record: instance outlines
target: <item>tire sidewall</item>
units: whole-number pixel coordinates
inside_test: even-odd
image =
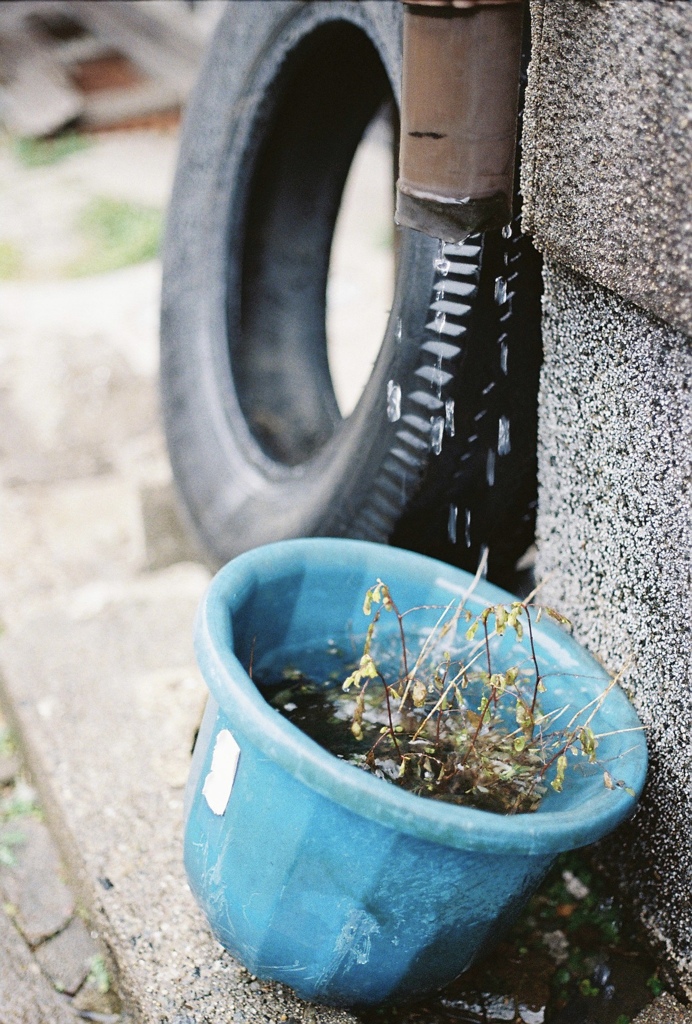
[[[228,332],[240,291],[241,224],[247,186],[241,168],[254,152],[253,128],[262,100],[282,59],[302,37],[326,21],[345,20],[365,31],[379,53],[398,99],[401,68],[401,6],[398,0],[297,4],[293,0],[229,3],[218,26],[186,116],[164,250],[161,377],[164,418],[175,474],[184,493],[186,507],[206,546],[222,561],[256,544],[307,534],[344,534],[367,497],[373,474],[395,442],[396,428],[386,417],[386,381],[409,376],[416,370],[417,346],[396,344],[395,325],[400,319],[423,332],[432,283],[435,242],[414,232],[403,232],[394,306],[380,355],[356,410],[313,459],[289,469],[267,457],[253,437],[241,411],[231,372]],[[424,464],[412,468],[402,490],[402,504],[413,491]]]

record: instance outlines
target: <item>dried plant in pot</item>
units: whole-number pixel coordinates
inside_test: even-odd
[[[185,861],[191,887],[219,941],[257,977],[285,982],[305,998],[335,1005],[362,1005],[420,995],[440,987],[464,970],[508,928],[559,852],[594,842],[632,813],[644,782],[647,752],[639,721],[624,693],[563,628],[487,582],[425,556],[360,541],[315,539],[280,542],[240,555],[215,577],[199,611],[196,634],[197,656],[211,694],[196,746],[186,798]],[[322,682],[334,675],[333,691],[347,694],[328,713],[355,742],[353,764],[342,751],[333,754],[271,705],[272,698],[285,708],[309,677]],[[509,764],[518,766],[506,792],[494,786]],[[494,731],[513,752],[496,758]],[[415,629],[400,609],[415,609]],[[337,650],[352,664],[334,667]],[[522,776],[525,766],[538,756],[538,768]],[[462,657],[453,630],[467,646]]]

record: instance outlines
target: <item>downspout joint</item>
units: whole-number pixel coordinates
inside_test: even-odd
[[[511,221],[521,53],[523,0],[405,0],[400,164],[397,185],[396,222],[448,241],[457,241],[475,231],[501,227]]]

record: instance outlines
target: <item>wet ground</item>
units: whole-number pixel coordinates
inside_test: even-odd
[[[663,990],[654,962],[627,911],[609,889],[591,854],[584,850],[561,856],[506,941],[437,996],[412,1005],[383,1008],[360,1013],[363,1024],[628,1024]]]

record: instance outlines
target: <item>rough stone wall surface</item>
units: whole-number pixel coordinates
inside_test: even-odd
[[[526,101],[522,178],[524,225],[540,249],[688,333],[692,333],[692,173],[692,4],[686,0],[531,0],[533,51]]]
[[[538,515],[539,579],[551,573],[544,596],[573,619],[576,636],[613,671],[632,661],[623,681],[647,729],[651,763],[649,779],[642,804],[631,824],[612,841],[611,850],[649,931],[672,965],[688,996],[692,997],[692,691],[691,683],[690,494],[692,487],[692,403],[690,399],[692,360],[689,338],[612,293],[549,259],[545,271],[544,324],[545,357],[540,392],[539,482],[540,494]]]

